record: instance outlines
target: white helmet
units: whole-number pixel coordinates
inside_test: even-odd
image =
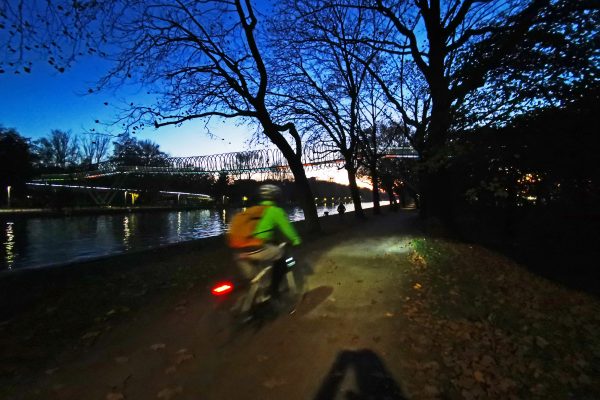
[[[263,200],[276,200],[280,197],[282,192],[280,188],[278,186],[271,184],[264,184],[259,187],[259,197]]]

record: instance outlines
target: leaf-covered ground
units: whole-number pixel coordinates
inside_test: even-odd
[[[72,274],[29,282],[27,295],[36,299],[1,325],[0,399],[103,399],[110,400],[153,399],[243,399],[330,400],[339,398],[444,399],[600,399],[600,302],[596,298],[542,279],[508,258],[480,246],[425,235],[415,212],[403,211],[370,218],[365,222],[329,217],[324,223],[329,234],[310,239],[296,256],[306,265],[303,290],[291,314],[283,313],[260,326],[236,331],[227,313],[208,302],[208,285],[217,272],[231,265],[228,251],[222,246],[188,246],[112,260],[109,269],[91,274]]]
[[[407,340],[415,343],[416,351],[423,353],[423,359],[413,359],[416,374],[425,385],[430,384],[430,393],[442,393],[451,398],[488,398],[593,399],[600,398],[600,308],[597,299],[560,286],[530,273],[523,267],[500,255],[478,246],[437,239],[421,237],[414,240],[414,249],[410,257],[412,267],[409,275],[411,279],[405,289],[408,294],[403,310],[411,325]]]

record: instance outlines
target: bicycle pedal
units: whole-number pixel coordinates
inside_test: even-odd
[[[260,303],[263,303],[268,301],[272,298],[271,297],[270,295],[264,295],[262,296],[258,299],[259,304]]]

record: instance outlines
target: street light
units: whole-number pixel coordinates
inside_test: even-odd
[[[7,208],[10,208],[11,206],[11,186],[7,186]]]

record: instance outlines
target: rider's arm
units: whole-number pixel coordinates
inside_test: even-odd
[[[269,216],[273,218],[274,223],[294,246],[301,244],[301,239],[299,235],[296,230],[290,222],[287,215],[283,209],[278,207],[272,207],[269,211]]]

